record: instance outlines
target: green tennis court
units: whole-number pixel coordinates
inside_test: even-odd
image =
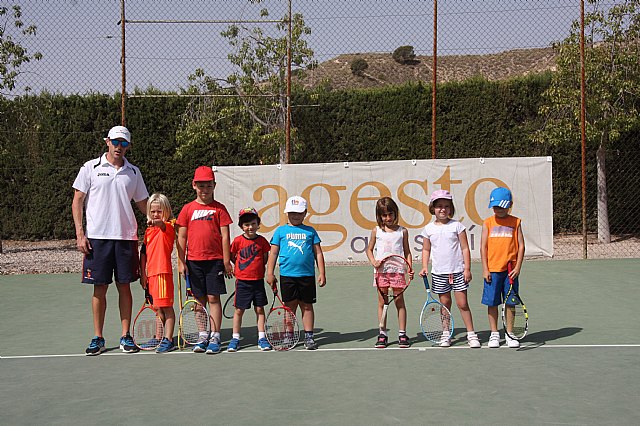
[[[474,278],[469,294],[475,324],[484,348],[469,350],[456,307],[453,312],[456,325],[454,345],[449,348],[432,347],[419,332],[418,317],[426,295],[420,280],[414,280],[408,290],[409,333],[414,345],[409,349],[397,349],[395,309],[390,309],[391,346],[383,350],[372,348],[377,334],[376,291],[371,285],[371,269],[364,266],[329,267],[327,288],[319,289],[316,310],[316,333],[321,349],[307,352],[301,346],[290,352],[259,352],[255,346],[256,336],[253,313],[246,313],[240,352],[214,355],[195,354],[187,351],[158,355],[151,353],[123,354],[117,349],[119,333],[117,290],[110,288],[105,331],[109,351],[94,358],[82,354],[91,337],[90,287],[80,285],[78,275],[27,275],[1,276],[0,343],[0,410],[3,424],[73,424],[102,422],[109,424],[151,424],[202,423],[255,424],[495,424],[515,422],[527,424],[639,424],[640,336],[636,323],[637,279],[640,274],[640,261],[632,260],[526,261],[520,290],[530,312],[530,330],[520,349],[487,349],[488,330],[486,310],[481,304],[481,265],[473,263]],[[142,302],[142,290],[134,283],[134,311]],[[230,340],[230,320],[223,324],[223,342]]]

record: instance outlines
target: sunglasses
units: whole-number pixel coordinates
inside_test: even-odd
[[[116,139],[112,139],[114,140],[111,140],[111,144],[115,147],[119,146],[120,145],[124,148],[128,147],[130,143],[127,141],[120,140]]]

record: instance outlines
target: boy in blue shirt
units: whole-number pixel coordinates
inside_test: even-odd
[[[280,289],[283,303],[294,312],[300,307],[305,334],[305,348],[309,350],[318,349],[313,335],[314,323],[314,312],[313,305],[316,301],[315,272],[315,264],[317,264],[319,275],[317,281],[320,287],[326,286],[326,282],[324,258],[320,245],[321,241],[315,229],[302,223],[307,213],[307,203],[305,199],[299,196],[293,196],[287,200],[284,212],[288,217],[288,224],[278,227],[275,231],[271,240],[271,248],[268,261],[266,278],[267,282],[272,288],[276,289],[276,280],[274,272],[277,261],[280,268]]]

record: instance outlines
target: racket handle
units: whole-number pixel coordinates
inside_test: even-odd
[[[384,304],[383,307],[383,309],[381,317],[379,324],[379,328],[381,329],[385,329],[385,322],[387,314],[388,306],[390,305]]]

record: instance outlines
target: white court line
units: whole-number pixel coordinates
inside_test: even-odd
[[[203,356],[205,354],[196,354],[189,350],[181,351],[177,350],[170,353],[160,355],[156,354],[152,351],[145,352],[141,351],[136,354],[117,352],[109,352],[101,354],[97,356],[90,357],[84,354],[52,354],[0,356],[0,360],[19,359],[37,359],[60,358],[68,358],[77,357],[90,358],[110,356],[119,356],[132,357],[142,355],[170,356],[191,354],[199,356]],[[402,352],[436,350],[440,351],[461,350],[471,350],[465,345],[459,346],[452,346],[448,348],[441,348],[437,346],[427,347],[397,348],[387,348],[383,349],[375,348],[320,348],[314,351],[308,351],[300,347],[289,352],[293,353],[346,352],[372,351],[379,352],[398,350]],[[564,344],[544,344],[540,345],[535,344],[531,345],[524,345],[519,349],[545,349],[568,348],[639,348],[640,344],[578,344],[574,345]],[[266,353],[256,349],[244,349],[232,354],[234,355],[248,353]],[[499,347],[506,350],[511,349],[506,346]],[[492,349],[484,345],[481,349]],[[227,351],[222,351],[219,355],[223,354]],[[278,351],[271,351],[270,352],[275,353]]]

